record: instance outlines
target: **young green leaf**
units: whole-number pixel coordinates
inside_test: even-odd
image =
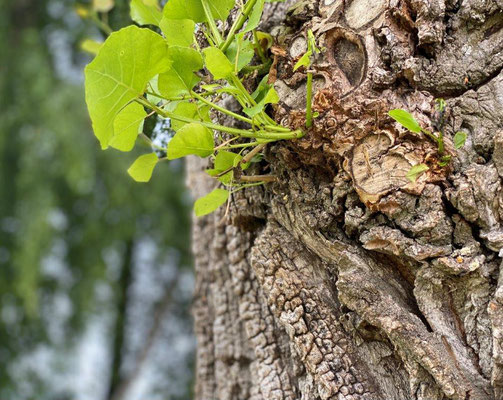
[[[311,29],[309,29],[308,32],[308,51],[310,51],[317,54],[320,53],[321,50],[316,46],[316,40],[314,35]]]
[[[211,176],[215,176],[220,174],[225,171],[238,165],[242,158],[239,154],[227,151],[219,151],[216,157],[215,156],[214,168],[205,171]],[[219,181],[225,184],[230,184],[233,178],[233,171],[229,171],[229,172],[217,178]]]
[[[97,55],[99,51],[103,44],[94,40],[90,39],[85,39],[80,43],[80,47],[82,50],[94,55]]]
[[[236,65],[236,56],[238,56],[237,69],[239,71],[244,67],[249,64],[254,55],[254,47],[252,42],[248,40],[243,40],[241,35],[236,35],[236,38],[231,44],[228,48],[225,53],[227,57],[234,66]],[[239,56],[238,53],[238,44],[239,46]]]
[[[203,67],[203,63],[201,55],[195,50],[191,48],[176,46],[170,46],[168,52],[169,57],[172,61],[172,65],[168,72],[159,75],[158,85],[160,93],[167,98],[189,94],[190,90],[199,82],[200,78],[193,73]]]
[[[224,171],[230,168],[233,168],[238,165],[242,158],[242,156],[236,153],[231,152],[227,151],[219,151],[215,159],[215,169],[222,171]]]
[[[141,156],[137,158],[128,170],[128,174],[137,182],[148,182],[151,178],[154,169],[158,161],[158,156],[154,153],[149,153]]]
[[[246,26],[243,32],[247,32],[251,31],[257,27],[259,25],[264,7],[264,0],[257,0],[251,12]]]
[[[457,131],[454,137],[454,144],[456,149],[459,149],[464,146],[467,138],[467,134],[465,132],[459,131],[458,133]]]
[[[131,0],[130,5],[130,13],[131,19],[140,25],[152,25],[159,26],[162,18],[162,13],[157,0]]]
[[[258,102],[256,106],[245,108],[243,110],[249,117],[253,117],[259,113],[264,109],[266,104],[277,104],[279,101],[279,96],[275,89],[272,86],[268,91],[264,98],[259,102]]]
[[[173,111],[176,115],[188,118],[207,122],[211,122],[209,114],[209,107],[205,105],[201,106],[193,102],[184,101],[177,104],[175,109]],[[172,119],[171,123],[172,128],[177,131],[188,123],[185,122]]]
[[[168,46],[162,37],[151,30],[130,26],[110,35],[94,60],[85,68],[85,79],[86,99],[95,134],[99,140],[103,149],[107,148],[110,140],[114,133],[113,128],[113,121],[120,110],[132,100],[142,95],[148,82],[156,75],[169,70]]]
[[[170,142],[168,146],[167,158],[171,160],[189,155],[197,155],[201,157],[206,157],[212,154],[214,149],[214,142],[213,133],[208,128],[196,123],[191,123],[181,127]]]
[[[402,109],[395,109],[388,112],[388,115],[407,129],[415,133],[421,133],[421,128],[419,124],[410,113]]]
[[[139,132],[143,129],[143,122],[147,115],[144,109],[140,104],[133,102],[128,105],[122,110],[118,114],[114,121],[114,135],[109,142],[110,146],[119,150],[127,152],[132,150]]]
[[[274,41],[272,36],[268,33],[260,31],[255,31],[256,35],[259,43],[260,43],[263,48],[263,50],[266,50],[272,47]]]
[[[301,67],[303,66],[304,67],[309,68],[310,64],[311,66],[311,61],[312,51],[307,51],[297,62],[294,67],[294,71],[295,71]]]
[[[265,97],[269,90],[269,89],[273,86],[268,83],[269,75],[269,73],[262,78],[254,92],[251,95],[252,98],[258,102],[259,101],[264,97]]]
[[[234,67],[229,60],[222,51],[216,48],[212,47],[206,47],[203,51],[205,62],[207,68],[213,76],[215,80],[224,79],[230,76],[234,72]]]
[[[169,0],[164,8],[163,13],[164,16],[169,19],[190,19],[196,22],[195,23],[208,21],[207,20],[201,0]],[[213,17],[218,20],[226,20],[230,11],[234,6],[235,0],[210,0],[209,4]]]
[[[419,176],[429,169],[429,167],[425,164],[419,164],[414,166],[410,169],[406,175],[406,176],[411,182],[415,182]]]
[[[194,205],[194,209],[196,216],[200,217],[211,213],[221,206],[228,200],[230,193],[226,190],[217,188],[205,196],[196,200]]]
[[[175,46],[188,47],[192,45],[194,40],[195,23],[191,20],[187,19],[168,19],[165,17],[163,17],[160,22],[160,27],[167,41],[170,46]]]

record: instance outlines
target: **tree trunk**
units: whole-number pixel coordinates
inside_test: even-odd
[[[325,48],[314,63],[315,85],[314,108],[319,114],[313,127],[303,139],[269,145],[261,173],[274,173],[279,182],[235,193],[227,217],[224,209],[195,221],[193,231],[197,281],[194,307],[195,329],[198,338],[196,400],[272,399],[482,400],[503,398],[503,276],[499,254],[503,246],[503,71],[503,0],[323,0],[302,2],[286,15],[286,28],[272,30],[278,35],[272,76],[282,101],[273,113],[283,124],[298,128],[304,124],[306,71],[293,72],[293,65],[305,50],[307,29],[312,29],[319,45]],[[404,131],[386,115],[393,108],[407,109],[426,128],[444,127],[447,150],[456,156],[449,166],[439,167],[436,145],[424,136]],[[188,181],[196,197],[210,192],[212,183],[205,175],[201,161],[190,160]],[[426,163],[431,168],[413,183],[405,177],[412,165]],[[465,147],[455,152],[451,139],[459,129],[469,134]],[[444,97],[448,106],[443,116],[434,111],[434,98]],[[282,6],[275,4],[264,20],[269,24],[282,13]]]

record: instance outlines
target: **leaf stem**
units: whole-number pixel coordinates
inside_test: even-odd
[[[306,128],[310,128],[312,125],[312,100],[313,78],[313,73],[311,72],[307,72],[307,84],[306,91],[307,89],[306,104]]]
[[[213,36],[215,43],[218,47],[222,44],[223,40],[223,39],[215,23],[211,10],[209,6],[208,0],[201,0],[201,2],[207,21],[206,21]]]
[[[250,138],[267,139],[277,140],[288,139],[293,139],[302,137],[304,134],[301,130],[297,130],[288,132],[275,132],[259,130],[259,131],[246,130],[224,126],[194,119],[178,115],[174,113],[162,109],[151,103],[143,97],[135,99],[141,104],[155,111],[161,116],[188,123],[194,123],[199,124],[208,128],[223,132],[226,132],[238,136]]]
[[[266,182],[262,181],[261,182],[251,183],[242,185],[238,188],[234,190],[233,190],[229,193],[233,194],[239,191],[248,187],[259,186],[264,184]]]
[[[250,142],[248,143],[243,143],[232,145],[220,145],[215,148],[215,150],[223,150],[230,149],[245,148],[255,146],[256,146],[262,142]]]
[[[167,148],[162,147],[155,144],[152,141],[146,134],[142,133],[139,136],[150,146],[158,150],[166,152],[167,150]]]
[[[437,146],[439,143],[439,138],[432,133],[428,131],[425,129],[421,128],[421,131],[426,135],[431,138],[431,139],[437,143]]]
[[[243,26],[245,22],[252,10],[257,0],[249,0],[244,6],[241,12],[239,17],[235,20],[229,31],[225,41],[220,48],[224,53],[228,48],[232,42],[235,36],[235,33]]]
[[[444,146],[443,133],[441,130],[439,130],[438,135],[438,152],[441,157],[443,155],[445,150]]]
[[[157,93],[146,91],[145,93],[152,96],[157,97],[163,100],[168,101],[179,101],[188,100],[193,98],[190,94],[179,96],[168,98],[161,95]],[[214,92],[210,92],[209,91],[198,95],[203,96],[209,96],[215,94]]]
[[[253,106],[257,105],[256,101],[253,99],[248,91],[244,86],[241,81],[235,74],[231,74],[230,77],[232,82],[236,87],[243,95],[247,101],[252,106]]]
[[[96,12],[94,12],[91,14],[91,18],[95,23],[102,31],[108,35],[112,34],[113,32],[112,28],[106,23],[99,18]]]
[[[248,118],[233,112],[222,107],[204,98],[204,97],[193,91],[191,91],[191,95],[199,100],[204,103],[218,111],[233,117],[234,118],[250,124],[250,125],[254,124],[252,120]]]

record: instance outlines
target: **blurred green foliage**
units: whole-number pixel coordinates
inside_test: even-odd
[[[138,153],[126,155],[113,152],[102,153],[92,132],[84,101],[82,82],[72,83],[58,75],[57,59],[48,46],[50,32],[62,32],[70,38],[70,59],[78,65],[80,58],[78,44],[90,29],[76,18],[69,24],[50,15],[49,8],[55,3],[65,8],[65,13],[72,13],[73,2],[42,0],[0,0],[0,52],[2,60],[0,64],[0,329],[0,363],[5,366],[23,352],[27,352],[38,343],[51,340],[46,323],[51,316],[43,313],[44,304],[50,304],[51,296],[63,293],[71,299],[72,307],[71,315],[64,327],[68,342],[81,329],[87,317],[98,305],[95,294],[97,282],[108,282],[118,294],[122,291],[120,279],[107,274],[106,256],[112,251],[120,255],[121,268],[126,268],[128,248],[148,237],[161,248],[174,248],[180,253],[179,266],[190,266],[188,198],[184,197],[182,164],[164,165],[156,170],[152,182],[147,185],[135,183],[127,174],[126,170]],[[0,368],[0,399],[15,399],[16,383],[9,374],[9,368]],[[110,21],[114,29],[129,23],[127,2],[118,2]],[[62,268],[53,268],[59,262]]]

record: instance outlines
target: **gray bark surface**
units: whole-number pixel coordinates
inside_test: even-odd
[[[284,5],[270,5],[265,20],[269,31],[276,33],[278,50],[271,74],[276,76],[275,86],[282,100],[274,112],[275,118],[291,128],[304,125],[305,71],[292,72],[294,63],[305,50],[307,29],[313,30],[319,44],[326,48],[314,64],[316,88],[313,108],[321,114],[303,139],[267,146],[266,162],[255,167],[257,173],[273,173],[279,182],[238,192],[232,198],[227,216],[224,208],[211,215],[194,221],[193,234],[197,281],[194,305],[195,327],[198,343],[195,399],[202,400],[260,399],[417,400],[503,400],[503,275],[500,254],[503,247],[503,0],[325,0],[302,2],[287,13],[284,26],[271,28],[284,18]],[[404,132],[386,114],[392,108],[403,108],[414,114],[424,128],[440,124],[433,107],[436,97],[446,98],[445,130],[447,149],[456,156],[448,167],[435,167],[438,157],[435,145],[424,136]],[[211,191],[213,183],[204,173],[205,161],[191,159],[188,166],[188,182],[196,198]],[[417,163],[427,163],[432,168],[412,184],[404,175]],[[458,129],[469,133],[465,147],[455,152],[451,139]]]

